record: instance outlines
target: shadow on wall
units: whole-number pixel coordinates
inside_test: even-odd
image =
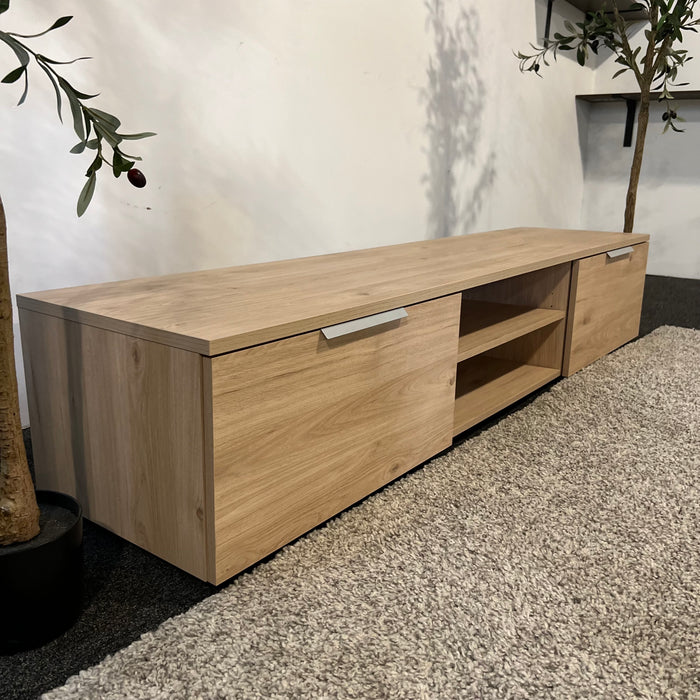
[[[426,0],[428,15],[426,24],[434,39],[434,54],[430,57],[428,71],[428,85],[421,93],[427,112],[429,174],[424,177],[429,203],[429,231],[431,237],[436,238],[469,233],[476,222],[495,179],[495,153],[491,148],[485,155],[479,145],[485,106],[486,89],[478,71],[479,47],[479,24],[477,12],[473,8],[467,9],[461,7],[454,17],[447,17],[445,0]]]

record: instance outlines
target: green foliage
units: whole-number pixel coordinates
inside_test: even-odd
[[[646,51],[639,47],[633,50],[630,45],[627,22],[619,11],[615,0],[606,0],[601,10],[586,13],[583,21],[575,23],[565,22],[567,34],[555,33],[553,38],[540,47],[530,44],[535,53],[516,52],[521,72],[532,72],[539,75],[542,66],[549,66],[548,55],[555,60],[559,51],[576,51],[577,62],[582,66],[604,46],[616,55],[615,61],[622,67],[612,76],[615,78],[630,70],[634,74],[643,96],[653,91],[658,92],[658,100],[666,105],[664,130],[683,131],[675,125],[682,120],[671,106],[672,88],[681,87],[688,83],[676,83],[679,68],[691,59],[686,50],[675,48],[676,42],[682,43],[684,31],[696,32],[700,20],[693,20],[693,13],[696,0],[642,0],[632,5],[630,9],[645,12],[649,26],[645,31]]]
[[[89,204],[93,196],[96,184],[96,175],[93,171],[89,176],[79,196],[77,207],[77,212],[78,216],[82,216]]]
[[[49,28],[36,34],[27,35],[0,31],[0,38],[14,53],[20,65],[13,69],[2,79],[2,83],[13,83],[24,77],[24,86],[18,105],[25,101],[29,88],[28,70],[32,57],[51,82],[56,98],[56,107],[59,118],[63,123],[64,96],[67,100],[72,117],[73,127],[79,141],[69,152],[76,154],[82,154],[86,149],[97,152],[86,172],[87,180],[79,196],[77,207],[78,216],[82,216],[91,201],[96,185],[96,174],[104,162],[109,164],[115,177],[129,171],[139,157],[125,154],[120,148],[122,141],[140,139],[155,135],[152,131],[126,135],[118,132],[121,122],[117,117],[94,107],[89,107],[85,104],[99,95],[84,93],[76,89],[56,71],[55,66],[66,65],[90,58],[82,57],[67,61],[57,61],[35,52],[19,40],[36,38],[67,25],[73,17],[65,16],[55,21]],[[0,0],[0,15],[8,9],[10,0]],[[104,155],[105,145],[112,150],[111,163]]]

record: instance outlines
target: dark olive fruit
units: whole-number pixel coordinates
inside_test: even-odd
[[[664,112],[662,116],[663,121],[667,121],[669,117],[669,113],[668,112]]]
[[[677,113],[675,111],[671,111],[671,118],[676,119],[677,117]]]
[[[533,66],[535,72],[539,72],[540,66],[537,62],[535,65],[534,63],[534,68]]]
[[[145,187],[147,182],[145,177],[143,173],[137,169],[133,168],[128,171],[127,176],[130,183],[137,188],[141,188]]]

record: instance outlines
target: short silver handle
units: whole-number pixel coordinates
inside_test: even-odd
[[[607,251],[607,256],[612,259],[614,259],[634,252],[634,248],[632,246],[629,246],[614,250]]]
[[[332,339],[377,326],[409,316],[404,308],[399,308],[388,311],[327,327],[321,329],[324,336],[328,339]]]

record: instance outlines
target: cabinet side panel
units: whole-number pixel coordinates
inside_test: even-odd
[[[564,348],[562,367],[562,376],[567,377],[574,373],[575,369],[572,368],[572,341],[574,325],[574,320],[577,314],[576,303],[576,291],[578,287],[578,278],[581,260],[577,260],[572,263],[570,285],[569,304],[566,319],[566,326]]]
[[[80,500],[87,518],[200,578],[206,578],[205,496],[203,484],[202,367],[201,355],[22,309],[20,315],[24,360],[29,396],[31,432],[38,487],[69,493]]]
[[[217,583],[240,571],[449,446],[452,438],[460,298],[459,294],[409,307],[407,318],[393,324],[352,334],[344,339],[326,340],[319,331],[213,358],[213,378]]]

